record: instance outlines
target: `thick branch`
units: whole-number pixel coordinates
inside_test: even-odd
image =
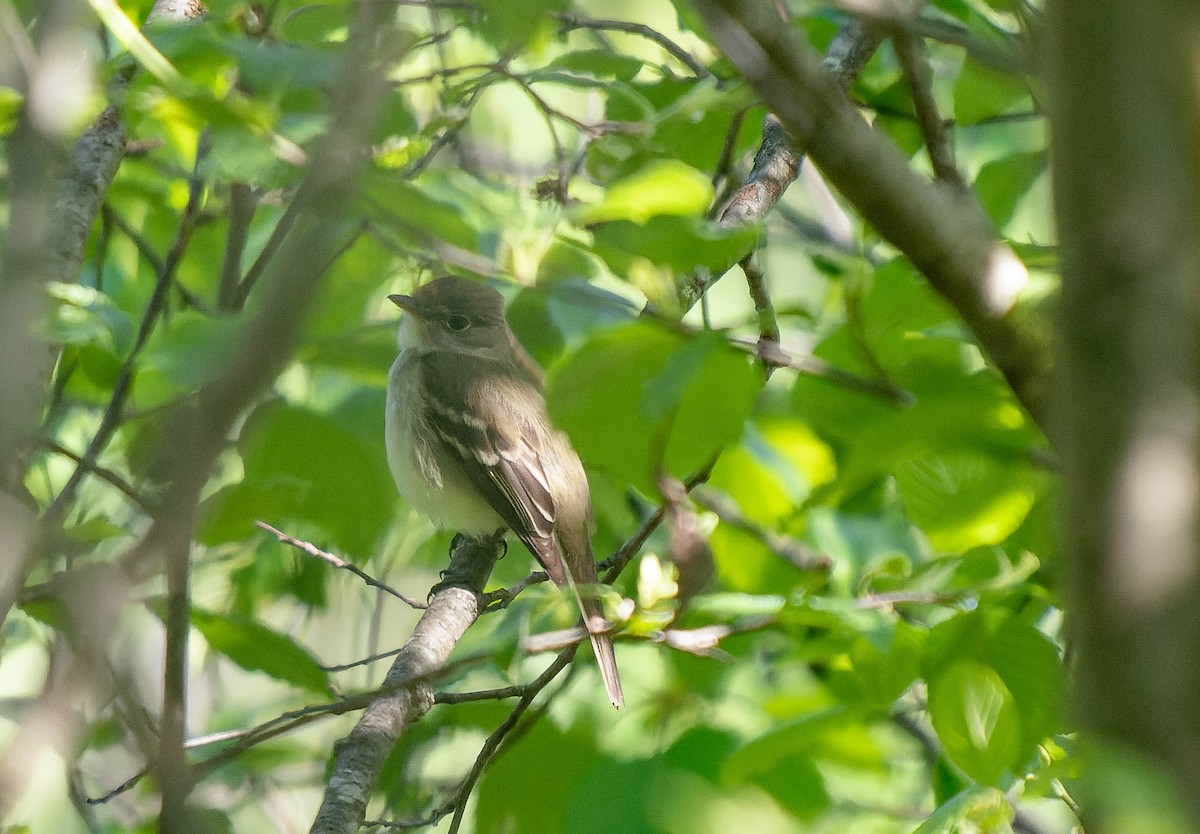
[[[786,190],[799,175],[803,153],[794,146],[780,122],[774,115],[768,115],[764,121],[762,139],[746,182],[734,192],[721,211],[719,221],[722,226],[733,227],[760,220],[778,203]],[[882,41],[882,33],[855,20],[844,27],[830,44],[823,62],[825,70],[847,88],[861,72]],[[694,305],[713,283],[723,277],[724,273],[702,272],[687,276],[678,290],[685,309]]]
[[[778,26],[773,11],[763,3],[744,3],[731,0],[697,0],[696,4],[722,48],[778,118],[798,148],[804,149],[827,178],[887,240],[903,252],[924,274],[932,286],[954,306],[1031,414],[1044,425],[1052,359],[1048,324],[1031,312],[1015,309],[1016,298],[1027,278],[1025,267],[998,237],[973,195],[921,178],[889,139],[871,129],[852,106],[837,81],[822,68],[820,58],[788,28]]]
[[[379,698],[368,707],[351,733],[337,744],[333,769],[322,803],[311,829],[314,834],[354,834],[361,824],[378,775],[388,755],[407,728],[425,714],[435,702],[430,681],[405,686],[405,682],[423,678],[446,663],[454,646],[479,615],[482,590],[501,551],[498,539],[481,542],[461,537],[453,554],[447,580],[435,594],[389,671],[385,685],[401,687],[393,693]]]

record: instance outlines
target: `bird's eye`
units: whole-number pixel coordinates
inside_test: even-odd
[[[447,327],[453,331],[458,332],[465,331],[471,324],[470,320],[467,316],[460,314],[454,314],[449,317],[446,322]]]

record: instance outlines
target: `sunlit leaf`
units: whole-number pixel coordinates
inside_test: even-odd
[[[1013,817],[1012,807],[1002,792],[992,787],[972,786],[944,803],[923,823],[912,834],[962,834],[968,830],[978,834],[1010,834],[1012,829],[1009,824]]]
[[[989,667],[971,660],[959,660],[929,681],[929,705],[931,720],[947,756],[967,774],[985,784],[999,785],[1002,775],[1019,765],[1020,749],[1020,717],[1011,693],[998,674]]]
[[[554,370],[548,397],[553,418],[569,433],[584,460],[651,491],[654,467],[664,463],[675,475],[684,476],[704,465],[714,453],[737,439],[760,383],[745,356],[728,347],[717,335],[689,339],[640,323],[602,333]]]
[[[701,218],[662,215],[650,218],[643,223],[621,221],[604,224],[595,230],[595,249],[617,274],[628,274],[632,257],[641,258],[683,273],[704,266],[716,271],[727,268],[749,253],[758,237],[756,228],[723,229]]]
[[[904,463],[895,470],[896,483],[909,514],[925,533],[935,548],[947,552],[961,552],[982,545],[999,543],[1009,536],[1021,523],[1033,505],[1036,493],[1036,482],[1027,468],[1003,463],[988,455],[964,450],[955,450],[939,455],[924,456]]]
[[[707,209],[712,197],[712,186],[708,177],[696,169],[674,160],[654,161],[638,172],[609,185],[600,203],[580,208],[576,213],[579,223],[590,224],[626,220],[640,224],[657,215],[697,215]]]

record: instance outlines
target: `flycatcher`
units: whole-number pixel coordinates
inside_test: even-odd
[[[580,593],[577,585],[598,582],[590,541],[591,503],[589,487],[581,462],[564,434],[553,427],[546,412],[541,371],[518,342],[507,324],[502,296],[492,288],[449,275],[427,283],[410,295],[389,295],[404,312],[398,332],[399,354],[389,373],[386,421],[386,446],[389,465],[401,496],[438,526],[478,538],[512,529],[558,586],[571,586],[581,609],[609,699],[615,707],[623,706],[623,695],[611,641],[603,632],[603,607],[598,599]]]

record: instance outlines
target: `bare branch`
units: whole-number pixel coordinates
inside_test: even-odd
[[[932,79],[927,51],[924,41],[905,32],[897,30],[892,37],[910,90],[918,123],[925,141],[928,155],[936,177],[957,187],[966,189],[966,184],[955,163],[952,139],[940,114],[933,96]]]
[[[314,834],[353,834],[362,822],[378,774],[392,748],[408,727],[432,707],[435,696],[427,683],[397,691],[373,701],[350,734],[337,745],[332,773],[320,808],[311,829]],[[479,595],[500,552],[498,540],[477,541],[463,537],[453,553],[447,579],[436,592],[388,674],[386,686],[410,680],[442,666],[457,642],[479,615]]]
[[[798,175],[803,154],[794,148],[786,130],[774,115],[768,115],[764,121],[762,140],[746,182],[736,190],[720,214],[720,225],[731,227],[762,220]],[[883,40],[880,32],[855,21],[842,28],[830,45],[823,63],[824,70],[844,87],[849,87]],[[693,306],[722,274],[703,273],[687,276],[679,288],[680,297],[685,309]]]
[[[368,585],[383,591],[400,600],[413,609],[424,610],[429,605],[404,594],[368,574],[350,562],[317,547],[311,543],[297,539],[260,520],[256,520],[254,525],[275,536],[281,542],[319,559],[337,568],[349,571]]]
[[[613,31],[639,35],[654,42],[686,66],[698,78],[708,78],[711,74],[691,54],[658,31],[646,25],[622,20],[594,19],[567,13],[557,13],[553,15],[566,29],[587,29]]]
[[[825,573],[833,564],[828,556],[816,552],[801,542],[764,528],[745,517],[735,502],[726,495],[708,486],[701,486],[692,491],[692,498],[697,504],[714,513],[725,523],[747,533],[764,544],[767,548],[798,569],[807,572]]]

